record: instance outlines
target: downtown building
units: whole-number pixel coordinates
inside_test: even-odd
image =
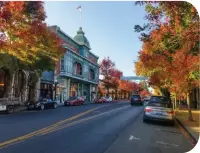
[[[68,35],[57,26],[52,26],[50,27],[62,40],[64,50],[64,54],[61,58],[56,64],[55,70],[51,72],[43,72],[40,82],[40,98],[52,98],[58,101],[62,102],[72,96],[83,96],[86,102],[90,102],[96,98],[99,80],[99,70],[98,59],[100,58],[93,53],[92,54],[90,44],[86,37],[81,27],[79,29],[76,34],[73,38]]]

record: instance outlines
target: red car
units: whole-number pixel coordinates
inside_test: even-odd
[[[97,103],[106,103],[107,101],[108,100],[104,97],[102,97],[98,99],[94,102]]]
[[[82,97],[79,96],[75,97],[71,97],[64,102],[65,107],[66,106],[69,106],[82,105],[84,104],[84,98]]]

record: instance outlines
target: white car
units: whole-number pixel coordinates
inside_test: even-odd
[[[108,102],[112,102],[112,97],[107,97],[106,100]]]

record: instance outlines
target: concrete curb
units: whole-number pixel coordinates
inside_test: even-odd
[[[190,137],[194,144],[196,145],[198,141],[197,139],[196,141],[196,139],[190,132],[184,124],[176,117],[176,119],[177,123],[181,126]]]

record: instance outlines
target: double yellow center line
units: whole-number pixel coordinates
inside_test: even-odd
[[[67,119],[61,121],[51,125],[51,126],[46,127],[36,131],[30,133],[16,138],[0,143],[0,149],[4,148],[5,147],[14,143],[16,143],[20,141],[22,141],[29,138],[39,135],[42,135],[52,132],[60,126],[65,124],[66,123],[67,123],[76,119],[91,112],[96,110],[102,107],[105,107],[103,106],[99,106],[101,107],[97,107],[93,109],[91,109],[82,113],[76,115]]]

